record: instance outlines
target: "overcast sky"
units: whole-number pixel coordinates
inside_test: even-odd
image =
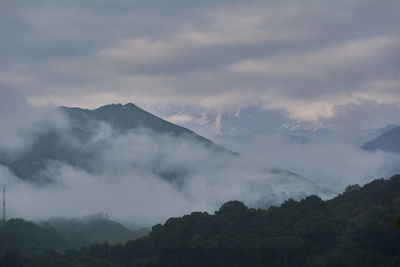
[[[213,210],[225,200],[243,199],[250,203],[260,196],[280,200],[299,195],[301,184],[265,173],[267,162],[299,174],[317,184],[340,193],[348,184],[363,184],[377,177],[388,177],[398,170],[400,156],[388,153],[363,151],[360,146],[371,139],[377,128],[400,123],[400,0],[262,0],[27,0],[0,0],[0,147],[18,151],[30,144],[29,130],[49,123],[63,129],[65,121],[48,109],[60,105],[94,108],[107,104],[132,102],[157,115],[187,127],[242,155],[240,160],[224,160],[185,142],[181,144],[163,136],[153,139],[146,135],[134,133],[116,138],[111,132],[99,131],[98,135],[113,149],[105,149],[98,164],[106,169],[97,181],[94,176],[72,166],[64,165],[52,173],[68,189],[59,191],[37,190],[24,184],[12,188],[11,211],[30,217],[26,211],[42,215],[63,213],[67,217],[96,211],[99,206],[112,211],[128,202],[133,203],[132,213],[122,209],[120,214],[144,214],[152,210],[145,219],[160,222],[159,216],[179,215],[194,210]],[[186,190],[178,192],[170,185],[143,174],[147,164],[159,163],[160,154],[165,161],[165,170],[186,168],[194,173]],[[0,166],[0,178],[13,177],[7,168]],[[299,129],[298,136],[284,133],[292,129]],[[163,206],[154,210],[154,201]],[[329,128],[325,131],[301,131]],[[115,167],[121,172],[115,178]],[[52,170],[51,161],[46,170]]]
[[[400,1],[338,0],[334,1],[208,1],[148,0],[144,1],[110,0],[29,1],[3,0],[0,4],[0,89],[18,92],[34,105],[66,105],[92,108],[115,102],[131,102],[150,108],[172,105],[187,105],[216,110],[228,110],[255,104],[266,109],[280,110],[292,119],[314,122],[343,117],[343,111],[356,110],[359,117],[372,112],[380,114],[377,118],[397,118],[400,110]]]

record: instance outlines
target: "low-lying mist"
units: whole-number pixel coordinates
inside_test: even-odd
[[[302,143],[296,142],[284,135],[255,135],[236,147],[242,155],[250,155],[259,157],[272,164],[276,164],[283,168],[288,169],[296,173],[305,177],[314,183],[323,187],[327,187],[336,192],[342,192],[349,184],[364,184],[378,178],[388,178],[400,172],[400,155],[379,151],[367,151],[361,148],[363,141],[362,136],[355,135],[350,138],[343,138],[340,131],[324,137],[312,137],[308,142]],[[370,139],[364,141],[370,141]]]
[[[379,152],[371,153],[346,144],[316,140],[304,145],[289,144],[282,138],[261,136],[253,138],[239,156],[215,149],[188,136],[156,132],[141,126],[122,133],[105,122],[96,121],[77,130],[70,119],[53,108],[33,108],[21,101],[10,100],[3,107],[0,119],[1,128],[0,133],[0,186],[7,188],[7,216],[38,220],[44,220],[54,217],[78,217],[101,212],[107,213],[111,219],[143,226],[150,226],[173,216],[179,216],[195,211],[215,211],[226,201],[239,200],[251,207],[265,207],[278,204],[290,198],[298,199],[311,194],[317,194],[323,198],[330,198],[350,184],[367,182],[396,162],[400,162],[400,157]],[[19,165],[24,168],[23,176],[18,176]],[[306,179],[287,170],[302,174]]]
[[[115,130],[109,124],[101,122],[94,123],[90,138],[78,139],[71,128],[71,122],[53,109],[49,109],[47,113],[42,110],[36,114],[35,119],[16,127],[10,132],[17,141],[13,147],[9,142],[0,142],[1,155],[6,158],[0,166],[0,181],[2,186],[7,188],[7,217],[22,217],[28,219],[41,220],[53,217],[73,217],[102,212],[107,213],[111,219],[143,225],[149,225],[163,221],[169,217],[182,215],[194,211],[205,211],[212,212],[225,202],[231,200],[240,200],[252,207],[266,207],[273,204],[277,204],[289,198],[297,199],[310,194],[319,194],[323,197],[332,196],[331,191],[315,186],[304,178],[266,163],[266,160],[240,156],[214,149],[189,137],[156,132],[142,127],[123,132]],[[13,161],[23,154],[26,158],[22,165],[33,171],[21,179],[9,167],[17,168]],[[58,146],[52,150],[57,151],[55,158],[40,158],[50,152],[43,147],[50,144]],[[29,166],[33,165],[44,166],[40,171]],[[50,139],[62,143],[59,148],[57,143],[45,142]],[[22,112],[13,114],[24,116]],[[43,176],[46,180],[36,179]],[[50,131],[52,134],[42,134]]]
[[[235,199],[243,201],[250,206],[256,207],[277,204],[288,198],[299,198],[311,193],[328,194],[329,192],[314,186],[304,179],[259,161],[214,151],[204,145],[185,138],[155,133],[145,129],[137,129],[124,134],[117,133],[106,124],[102,124],[97,133],[90,141],[80,147],[81,150],[88,150],[97,147],[97,158],[91,162],[93,171],[89,171],[55,160],[47,162],[44,173],[54,181],[50,183],[39,183],[15,177],[5,166],[1,167],[2,182],[7,185],[7,207],[9,216],[33,219],[44,219],[50,217],[68,217],[81,216],[98,212],[107,212],[112,219],[135,222],[136,224],[149,225],[162,221],[169,217],[182,215],[196,210],[213,212],[224,202]]]

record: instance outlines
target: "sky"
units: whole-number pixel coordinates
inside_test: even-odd
[[[105,104],[132,102],[161,115],[174,114],[175,107],[190,106],[204,111],[225,112],[248,106],[257,106],[264,110],[278,111],[289,119],[327,126],[338,118],[345,122],[358,120],[352,116],[354,109],[360,117],[371,116],[370,107],[375,110],[367,127],[382,127],[392,121],[398,123],[397,114],[400,109],[400,20],[400,1],[343,0],[333,1],[259,1],[255,0],[241,1],[123,0],[45,1],[3,0],[0,5],[0,33],[2,37],[0,44],[0,90],[11,90],[19,93],[35,106],[62,105],[94,108]],[[191,119],[187,113],[171,119],[177,122]]]
[[[302,188],[297,182],[276,179],[265,172],[265,167],[278,166],[303,176],[315,185],[341,192],[349,184],[364,184],[378,177],[388,177],[398,171],[400,156],[380,151],[373,152],[361,150],[362,143],[374,139],[385,126],[400,124],[400,1],[345,0],[327,1],[305,0],[278,1],[238,0],[78,0],[1,0],[0,8],[0,148],[18,152],[27,148],[44,121],[58,129],[67,129],[67,123],[52,110],[59,105],[92,108],[113,103],[133,103],[167,120],[187,127],[240,154],[242,160],[220,159],[182,140],[177,143],[166,135],[152,140],[141,133],[132,133],[116,138],[107,130],[101,130],[94,140],[109,143],[112,150],[103,152],[99,166],[107,166],[97,177],[73,166],[49,164],[47,171],[55,176],[61,187],[41,189],[26,183],[20,184],[7,167],[0,165],[1,182],[13,183],[10,205],[16,216],[73,216],[102,211],[116,210],[129,200],[133,214],[140,214],[145,224],[159,222],[172,215],[181,215],[196,209],[212,211],[225,201],[239,199],[253,206],[264,196],[269,204],[316,191],[311,187]],[[184,190],[179,190],[142,171],[147,165],[158,161],[160,154],[165,156],[164,168],[186,167],[194,171],[193,178]],[[120,210],[115,216],[125,220],[126,210]],[[139,154],[132,154],[130,149],[140,149]],[[120,169],[120,176],[114,173],[112,168]],[[110,194],[114,201],[104,196]],[[138,170],[131,166],[144,167]]]

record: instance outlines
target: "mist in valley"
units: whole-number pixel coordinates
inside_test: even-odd
[[[254,207],[265,207],[272,204],[277,204],[290,197],[299,198],[312,193],[330,193],[315,186],[303,178],[276,169],[261,159],[257,160],[211,149],[203,144],[184,137],[179,137],[142,128],[133,129],[125,133],[114,130],[108,123],[96,122],[90,126],[95,134],[87,140],[82,141],[73,134],[70,125],[71,121],[52,107],[44,108],[35,108],[21,101],[16,102],[9,98],[7,102],[8,107],[1,117],[2,132],[1,150],[3,164],[0,168],[2,186],[7,187],[7,213],[9,217],[22,217],[35,220],[57,217],[69,217],[82,216],[99,212],[107,212],[112,219],[148,226],[174,216],[178,216],[197,210],[212,212],[228,200],[238,199]],[[27,170],[32,172],[26,177],[18,177],[3,163],[20,157],[28,153],[28,159],[34,155],[40,156],[37,142],[45,147],[48,130],[60,136],[59,140],[68,151],[60,151],[80,160],[69,164],[62,160],[48,160],[39,163],[46,168],[37,170],[28,166]],[[19,122],[13,125],[10,121]]]
[[[81,140],[74,132],[73,122],[55,107],[35,108],[16,97],[8,98],[2,107],[7,107],[7,111],[1,113],[2,137],[0,145],[2,158],[0,169],[1,185],[7,189],[7,217],[21,217],[37,221],[55,217],[83,217],[89,214],[106,213],[111,219],[139,226],[148,226],[165,221],[168,217],[179,216],[196,211],[205,211],[212,213],[229,200],[240,200],[250,207],[265,208],[271,205],[278,205],[289,198],[298,199],[314,193],[325,199],[335,196],[349,184],[364,183],[385,173],[392,162],[399,162],[399,157],[381,152],[368,152],[347,144],[316,140],[305,145],[287,144],[284,138],[260,136],[253,139],[239,155],[214,149],[189,137],[157,132],[148,128],[138,127],[122,133],[105,122],[95,121],[90,124],[90,135]],[[46,145],[46,133],[50,131],[62,144],[62,148],[68,148],[59,155],[67,154],[62,160],[55,158],[38,163],[41,168],[26,168],[32,172],[26,177],[17,177],[6,163],[25,155],[38,155],[37,144]]]

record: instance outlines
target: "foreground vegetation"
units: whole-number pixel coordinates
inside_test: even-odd
[[[18,251],[12,250],[3,257],[2,266],[27,266],[31,267],[62,266],[273,266],[400,266],[400,229],[397,225],[400,213],[400,176],[396,175],[388,180],[380,179],[361,187],[356,185],[349,186],[344,193],[329,201],[322,201],[318,196],[310,196],[300,201],[288,200],[279,207],[271,207],[267,209],[249,209],[242,202],[234,201],[226,203],[213,215],[207,213],[197,212],[178,218],[171,218],[163,225],[155,225],[148,236],[123,244],[111,245],[107,243],[93,245],[79,250],[69,250],[63,253],[50,250],[39,256],[25,257]]]

